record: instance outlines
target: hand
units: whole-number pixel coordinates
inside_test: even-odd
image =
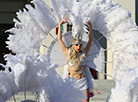
[[[87,24],[89,25],[90,28],[92,25],[90,21],[89,20]]]
[[[92,90],[97,94],[101,95],[102,94],[94,89]]]
[[[101,95],[101,93],[96,91],[96,95],[97,94]]]
[[[63,18],[61,22],[59,24],[61,25],[67,23],[67,21],[68,17],[64,18],[66,17],[64,15]]]

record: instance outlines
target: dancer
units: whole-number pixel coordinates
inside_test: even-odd
[[[90,21],[88,22],[89,28],[89,40],[85,48],[83,50],[82,47],[82,43],[81,39],[77,38],[73,38],[72,43],[72,47],[68,49],[65,45],[62,39],[61,29],[61,25],[65,23],[67,23],[67,16],[65,19],[65,15],[62,20],[59,24],[58,41],[61,48],[65,55],[67,60],[67,64],[69,68],[69,72],[68,74],[69,78],[74,78],[77,80],[74,83],[74,85],[77,85],[75,86],[81,89],[79,90],[83,90],[87,98],[88,99],[82,100],[85,102],[89,102],[89,89],[88,82],[86,76],[85,70],[86,68],[85,66],[86,60],[85,60],[88,53],[90,49],[92,44],[93,38],[92,26]],[[96,90],[93,89],[93,91],[97,93],[97,94],[101,94],[101,93],[96,91]]]

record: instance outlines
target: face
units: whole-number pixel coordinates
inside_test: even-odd
[[[82,45],[83,44],[74,44],[72,45],[76,52],[77,50],[77,52],[81,51]],[[78,42],[77,40],[76,42]]]

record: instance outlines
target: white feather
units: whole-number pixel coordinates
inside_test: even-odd
[[[15,28],[13,28],[7,31],[8,32],[12,33],[15,35],[10,35],[9,40],[10,41],[7,41],[8,46],[12,51],[16,53],[27,54],[31,55],[36,56],[38,55],[40,51],[39,49],[41,45],[42,41],[51,29],[55,27],[57,25],[56,20],[52,11],[43,1],[39,0],[40,1],[37,0],[33,1],[35,8],[32,7],[28,5],[26,5],[26,9],[27,7],[28,11],[26,11],[25,8],[23,12],[21,11],[20,10],[17,14],[17,18],[18,16],[19,21],[14,19],[15,23]],[[18,44],[15,43],[19,42],[18,43]],[[26,43],[27,41],[27,45]]]
[[[4,102],[9,99],[9,98],[15,94],[19,93],[18,92],[18,89],[16,83],[15,85],[13,73],[11,73],[3,71],[4,72],[0,71],[0,78],[1,76],[0,81],[0,98],[1,98],[0,102]]]
[[[138,68],[134,69],[126,71],[121,80],[116,81],[116,87],[111,89],[111,93],[112,93],[110,97],[109,95],[107,102],[137,102],[138,100],[138,92],[137,94],[138,90]]]

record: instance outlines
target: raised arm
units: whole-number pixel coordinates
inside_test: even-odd
[[[91,47],[93,40],[93,34],[92,25],[90,21],[88,22],[89,28],[89,40],[84,50],[85,50],[85,51],[86,57]]]
[[[65,18],[64,16],[62,20],[59,24],[58,27],[58,41],[61,48],[66,57],[68,56],[68,50],[64,43],[62,39],[62,36],[61,29],[62,31],[61,26],[62,24],[67,23],[67,17]]]

